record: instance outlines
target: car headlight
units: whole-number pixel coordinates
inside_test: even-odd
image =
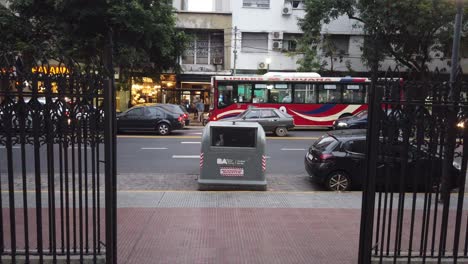
[[[457,122],[457,127],[463,129],[464,129],[464,123],[466,122],[462,121],[458,123]]]
[[[346,127],[349,125],[347,123],[343,122],[338,122],[337,126],[340,127]]]
[[[308,152],[306,156],[308,160],[312,161],[313,159],[313,155],[309,153]]]
[[[453,164],[453,165],[457,170],[461,170],[461,165],[458,163],[454,161]]]

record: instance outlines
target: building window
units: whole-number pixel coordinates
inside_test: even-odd
[[[251,53],[267,53],[268,51],[268,33],[242,33],[242,43],[241,48],[242,52]]]
[[[345,55],[349,54],[349,48],[350,36],[348,35],[328,35],[324,37],[323,44],[323,48],[324,52],[335,55]]]
[[[211,35],[210,46],[210,50],[211,64],[223,64],[224,52],[224,33],[214,33]]]
[[[206,34],[201,34],[197,36],[196,45],[196,64],[209,64],[208,60],[209,48],[209,36]]]
[[[287,51],[296,51],[297,49],[297,40],[303,36],[300,34],[286,34],[285,32],[283,39],[283,49]]]
[[[270,0],[243,0],[243,7],[250,7],[265,8],[269,8],[270,6]]]
[[[304,4],[304,0],[293,0],[292,3],[293,10],[294,9],[303,9],[305,8]]]
[[[201,65],[218,64],[223,64],[224,50],[224,37],[223,33],[196,33],[191,35],[192,41],[188,43],[188,45],[182,56],[182,64],[197,64]]]

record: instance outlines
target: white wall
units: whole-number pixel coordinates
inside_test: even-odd
[[[230,4],[231,0],[212,0],[211,10],[207,10],[206,12],[231,13]],[[173,6],[176,10],[181,11],[186,11],[190,12],[195,10],[187,10],[189,5],[189,2],[197,4],[197,2],[201,2],[206,0],[173,0]],[[182,8],[183,7],[186,9],[182,10]]]
[[[242,32],[263,32],[268,33],[272,32],[295,33],[302,33],[299,27],[297,17],[304,17],[304,10],[294,8],[291,15],[283,15],[282,10],[284,6],[284,1],[278,0],[270,0],[270,8],[255,8],[243,7],[243,0],[235,0],[231,2],[232,15],[233,20],[232,25],[237,27],[237,43],[238,57],[236,65],[236,69],[242,69],[257,70],[258,64],[265,61],[267,57],[271,58],[270,70],[290,70],[294,71],[297,67],[297,57],[288,57],[285,52],[277,51],[272,49],[272,40],[269,39],[268,51],[253,53],[243,53],[241,50],[242,39],[241,41]],[[234,34],[232,44],[234,49]],[[231,31],[234,33],[234,29]]]

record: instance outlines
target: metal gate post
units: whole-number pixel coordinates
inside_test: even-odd
[[[104,95],[105,116],[104,123],[105,121],[104,130],[105,154],[105,204],[106,226],[106,264],[117,264],[117,238],[116,199],[116,138],[115,115],[115,92],[113,82],[113,80],[105,80]]]
[[[374,68],[371,86],[369,93],[369,105],[368,120],[369,124],[367,132],[366,157],[365,176],[363,182],[363,188],[361,213],[360,230],[359,247],[358,264],[370,264],[371,262],[373,228],[375,199],[375,176],[378,148],[377,150],[378,142],[379,121],[380,105],[381,92],[377,87],[377,70]]]

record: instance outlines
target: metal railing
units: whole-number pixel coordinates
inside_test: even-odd
[[[104,133],[106,126],[115,120],[104,121],[108,111],[104,107],[105,100],[113,101],[104,95],[109,83],[94,69],[59,63],[53,66],[47,64],[37,65],[31,70],[21,70],[5,57],[0,62],[0,211],[0,262],[8,260],[13,263],[35,259],[41,263],[48,258],[54,261],[62,259],[68,262],[73,258],[78,258],[81,263],[86,259],[95,263],[103,259],[106,253],[106,229],[109,220],[104,209],[108,207],[115,208],[115,204],[107,202],[106,195],[115,189],[106,190],[104,186],[108,177],[116,177],[112,172],[107,171],[105,152],[108,147],[104,142],[106,137],[112,137]]]
[[[468,83],[460,72],[458,80],[453,85],[436,72],[434,76],[421,81],[401,80],[390,78],[399,75],[396,70],[374,85],[375,97],[374,103],[368,107],[375,113],[369,125],[368,138],[370,142],[368,157],[376,157],[368,160],[368,184],[363,196],[363,204],[369,205],[372,210],[362,211],[369,216],[361,228],[361,238],[371,239],[371,247],[359,249],[367,251],[375,263],[403,261],[409,263],[416,261],[424,263],[428,261],[463,263],[468,262],[468,207],[465,203],[465,188],[468,153],[468,144],[464,144],[468,138]],[[458,92],[459,99],[453,100],[448,96],[451,89]]]

